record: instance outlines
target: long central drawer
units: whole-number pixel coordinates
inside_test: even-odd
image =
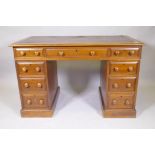
[[[90,48],[89,46],[89,48],[85,47],[86,48],[49,48],[45,49],[47,58],[59,59],[72,58],[86,58],[90,59],[97,58],[107,57],[108,55],[108,48],[105,48],[101,47],[103,48],[98,47],[94,48],[95,47]]]

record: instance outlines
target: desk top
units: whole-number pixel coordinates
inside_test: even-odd
[[[44,46],[98,46],[115,45],[143,45],[143,43],[132,38],[128,36],[33,36],[19,41],[12,44],[10,45],[13,47],[25,47]]]

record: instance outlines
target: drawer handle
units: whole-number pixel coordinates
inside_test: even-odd
[[[119,71],[119,68],[118,67],[114,67],[114,71],[117,72]]]
[[[27,72],[29,70],[25,67],[23,67],[22,70],[23,72]]]
[[[36,67],[35,69],[37,72],[41,72],[41,68],[40,67]]]
[[[114,83],[113,86],[113,88],[118,88],[118,83]]]
[[[131,83],[127,83],[127,88],[131,88],[132,84]]]
[[[120,53],[120,51],[115,51],[114,54],[116,56],[118,56]]]
[[[128,99],[125,101],[125,105],[130,105],[130,101]]]
[[[29,105],[33,104],[32,103],[32,102],[29,98],[27,101],[28,106]]]
[[[42,84],[41,83],[37,83],[37,87],[40,88],[42,88]]]
[[[24,87],[27,88],[29,87],[29,84],[28,83],[24,83]]]
[[[114,98],[114,100],[112,100],[112,104],[115,105],[117,104],[117,102]]]
[[[20,55],[23,56],[27,55],[26,54],[24,51],[20,51]]]
[[[64,52],[62,51],[60,51],[58,52],[59,56],[64,56]]]
[[[40,101],[39,99],[39,104],[42,105],[44,104],[44,100],[42,98]]]
[[[95,51],[90,51],[90,56],[94,56],[96,54]]]
[[[128,71],[131,72],[133,71],[133,67],[131,66],[129,66]]]
[[[40,52],[36,51],[34,52],[35,56],[40,56]]]
[[[131,56],[135,54],[135,51],[133,50],[131,51],[129,51],[129,55]]]

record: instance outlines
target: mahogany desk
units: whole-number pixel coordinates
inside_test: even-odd
[[[101,61],[100,78],[100,87],[99,87],[101,99],[103,107],[103,111],[104,117],[116,117],[114,118],[136,117],[136,112],[135,108],[140,62],[141,54],[143,43],[140,42],[127,36],[73,36],[75,37],[67,36],[35,36],[20,41],[12,44],[11,46],[13,47],[20,94],[22,106],[21,112],[21,116],[26,117],[49,117],[53,115],[55,102],[58,95],[59,91],[57,76],[57,61],[62,60],[97,60]]]

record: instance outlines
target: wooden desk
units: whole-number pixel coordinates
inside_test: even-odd
[[[139,70],[141,54],[143,43],[140,42],[127,36],[78,36],[74,37],[68,36],[58,36],[54,37],[43,36],[37,37],[31,37],[12,44],[14,54],[17,73],[19,87],[22,106],[21,113],[23,117],[51,117],[54,111],[54,107],[59,91],[57,76],[57,61],[62,60],[97,60],[101,61],[100,80],[100,86],[99,88],[103,107],[103,111],[104,117],[117,117],[115,118],[124,117],[135,117],[136,115],[135,105],[136,99]]]

